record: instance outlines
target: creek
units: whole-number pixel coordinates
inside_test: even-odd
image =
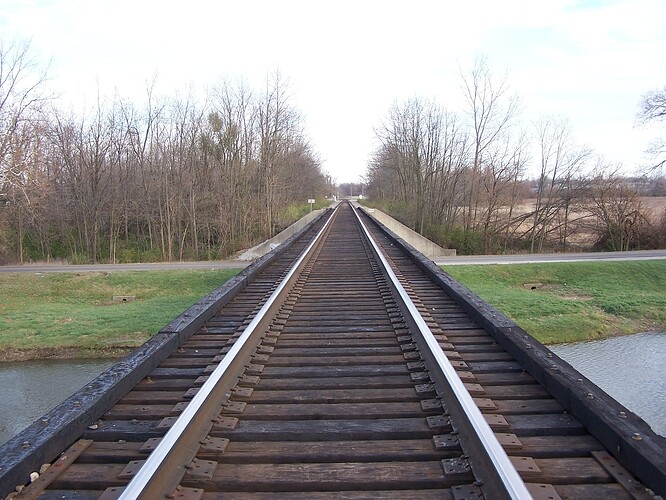
[[[93,379],[114,363],[115,359],[70,359],[66,360],[41,360],[0,363],[0,431],[0,445],[8,440]]]
[[[663,364],[666,351],[666,333],[644,333],[603,340],[550,346],[553,351],[622,404],[645,420],[658,433],[666,437],[666,369]],[[0,424],[0,444],[5,442],[72,394],[114,363],[111,359],[81,359],[77,360],[44,360],[0,363]]]
[[[619,402],[645,420],[656,433],[666,437],[666,366],[664,366],[664,356],[666,352],[666,332],[652,332],[611,338],[602,340],[549,346],[554,352]]]

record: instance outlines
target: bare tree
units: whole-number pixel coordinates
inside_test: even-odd
[[[481,222],[483,230],[484,253],[492,253],[498,246],[498,238],[503,232],[506,241],[506,232],[511,223],[511,218],[519,196],[518,184],[524,173],[529,159],[527,137],[525,133],[520,133],[515,139],[507,134],[503,134],[503,140],[495,141],[492,147],[488,149],[488,158],[481,174],[481,180],[482,190],[481,195],[482,217]]]
[[[11,176],[15,178],[19,175],[23,165],[13,153],[14,136],[26,121],[34,121],[39,119],[39,113],[44,103],[54,96],[46,91],[47,71],[41,68],[34,58],[29,42],[16,42],[8,44],[0,39],[0,194]]]
[[[462,253],[509,251],[513,245],[536,252],[548,249],[568,250],[575,236],[592,228],[601,243],[616,249],[659,244],[660,238],[647,238],[649,222],[636,194],[635,185],[615,172],[598,171],[592,177],[584,171],[591,154],[590,149],[576,144],[570,127],[564,119],[545,118],[536,127],[538,177],[534,182],[524,178],[534,145],[525,132],[516,130],[519,101],[510,94],[506,78],[494,78],[484,60],[480,59],[468,74],[461,74],[468,119],[466,129],[457,117],[422,99],[415,99],[390,107],[386,121],[375,132],[380,144],[370,160],[367,173],[368,190],[371,196],[383,199],[383,206],[404,222],[442,244],[455,247]],[[655,93],[649,98],[650,119],[661,120],[662,93]],[[518,208],[519,202],[531,196],[535,197],[534,207],[526,213]],[[658,151],[666,153],[662,142]]]
[[[278,73],[261,99],[245,86],[221,85],[202,106],[191,93],[184,98],[162,99],[154,95],[155,82],[149,83],[145,107],[137,107],[115,95],[113,99],[99,98],[93,110],[83,117],[54,110],[49,116],[40,114],[38,107],[8,107],[17,100],[4,92],[2,178],[3,191],[0,195],[0,260],[32,258],[66,257],[79,261],[159,259],[213,258],[228,255],[243,246],[249,247],[300,212],[289,205],[322,195],[329,187],[317,156],[305,138],[300,117],[289,101],[285,82]],[[24,110],[17,120],[16,109]]]
[[[247,211],[251,210],[248,203],[238,203],[238,201],[252,197],[248,177],[250,166],[253,160],[256,141],[256,122],[257,112],[255,104],[255,97],[251,89],[244,82],[234,85],[226,80],[217,85],[213,91],[212,100],[213,111],[209,114],[207,127],[203,137],[204,145],[209,163],[214,166],[211,170],[214,182],[220,189],[218,199],[221,235],[223,240],[228,241],[232,247],[243,244],[242,235],[247,229],[244,222],[247,216]]]
[[[274,214],[278,193],[278,175],[290,143],[298,133],[300,118],[295,109],[291,107],[288,97],[288,84],[280,73],[276,70],[271,79],[267,79],[266,90],[258,106],[258,112],[259,150],[258,175],[259,197],[264,201],[264,230],[270,235],[274,230]]]
[[[640,107],[637,117],[638,121],[643,125],[653,122],[662,122],[666,120],[666,87],[646,93],[641,100]],[[666,140],[658,138],[650,143],[646,152],[651,157],[653,164],[649,173],[657,173],[666,163]]]
[[[566,242],[569,235],[569,220],[573,198],[573,180],[576,173],[580,171],[591,154],[588,148],[574,145],[570,124],[565,120],[553,118],[545,118],[536,125],[539,154],[540,173],[537,180],[535,205],[532,214],[532,226],[529,232],[530,240],[530,252],[542,252],[547,236],[554,231],[561,229],[561,249],[566,251]]]
[[[599,158],[597,166],[590,180],[588,195],[588,209],[595,217],[595,230],[598,238],[597,245],[615,251],[626,251],[634,248],[642,228],[649,224],[638,191],[632,186],[619,174],[620,166],[608,164]]]
[[[666,120],[666,86],[663,88],[658,90],[654,90],[647,93],[642,98],[638,115],[639,121],[643,123]]]
[[[43,106],[52,96],[46,89],[47,71],[38,64],[28,42],[16,42],[10,43],[0,40],[0,206],[10,204],[7,210],[0,211],[0,246],[9,244],[8,217],[14,219],[14,227],[16,231],[17,252],[20,263],[24,258],[24,237],[26,225],[29,218],[34,224],[38,219],[36,209],[39,205],[38,200],[31,198],[43,195],[41,183],[42,179],[39,173],[39,161],[42,144],[43,120],[41,113]]]
[[[473,228],[477,221],[477,215],[479,204],[480,175],[487,151],[511,125],[519,110],[519,99],[514,95],[509,95],[509,87],[507,77],[498,78],[494,77],[485,59],[478,59],[469,74],[461,74],[464,96],[467,102],[467,113],[471,119],[473,146],[473,155],[469,182],[467,188],[467,196],[464,220],[464,227],[467,234]]]
[[[440,159],[440,133],[442,129],[442,112],[434,103],[418,99],[411,99],[401,106],[396,104],[390,109],[388,120],[377,133],[388,161],[384,164],[393,171],[399,181],[400,195],[401,201],[407,206],[414,206],[414,212],[409,223],[417,230],[422,232],[425,220],[425,205],[428,201],[431,179],[438,167]]]

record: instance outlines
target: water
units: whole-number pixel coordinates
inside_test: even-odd
[[[551,349],[622,404],[643,418],[657,433],[666,436],[666,369],[663,364],[664,354],[666,350],[666,333],[646,333],[597,341],[551,346]],[[20,362],[0,363],[0,444],[5,442],[72,394],[114,363],[114,360],[47,360]]]
[[[662,333],[646,333],[588,342],[550,346],[551,350],[566,361],[619,402],[645,420],[656,433],[666,437],[666,368],[663,363],[666,352],[666,332]]]
[[[4,443],[100,374],[116,361],[111,359],[78,359],[76,360],[43,360],[0,363],[0,440],[0,444]]]

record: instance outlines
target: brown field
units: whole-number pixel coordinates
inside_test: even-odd
[[[666,196],[662,197],[642,197],[641,200],[642,204],[646,207],[652,212],[652,216],[656,219],[660,217],[666,209]]]
[[[640,197],[642,206],[646,209],[645,213],[652,223],[657,224],[661,219],[666,210],[666,196],[664,197]],[[568,243],[572,246],[572,250],[588,247],[594,240],[594,234],[590,231],[581,226],[577,231],[568,238]],[[524,214],[532,211],[536,202],[535,198],[528,198],[514,208],[514,215]],[[572,212],[569,217],[573,220],[584,215],[584,212]],[[531,226],[530,221],[526,221],[520,226],[520,230],[528,230]]]
[[[649,215],[653,222],[657,222],[662,215],[662,214],[666,209],[666,196],[662,197],[642,197],[640,198],[642,206],[649,210]],[[524,202],[517,205],[515,209],[517,214],[526,213],[534,209],[536,199],[532,198],[526,198]],[[573,214],[574,216],[581,214]]]

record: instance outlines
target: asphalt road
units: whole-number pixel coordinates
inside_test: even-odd
[[[193,270],[200,269],[229,269],[234,268],[238,269],[243,268],[249,265],[251,261],[244,261],[230,260],[228,261],[173,262],[161,263],[112,264],[77,265],[57,264],[30,264],[15,266],[0,266],[0,273],[26,273],[71,272],[71,273],[84,272],[139,271],[189,269]]]
[[[439,265],[458,265],[511,264],[543,262],[607,261],[640,260],[666,259],[666,250],[646,250],[647,251],[548,254],[466,256],[446,257],[434,260]],[[178,269],[196,269],[243,268],[249,265],[250,261],[229,260],[224,261],[154,263],[122,264],[71,265],[55,264],[29,264],[21,266],[0,266],[0,273],[32,273],[65,272],[138,271]]]
[[[604,261],[649,260],[662,259],[666,259],[666,250],[646,250],[642,251],[608,252],[566,253],[538,254],[503,255],[468,256],[444,257],[434,260],[439,265],[469,265],[498,264],[514,264],[548,262]]]

